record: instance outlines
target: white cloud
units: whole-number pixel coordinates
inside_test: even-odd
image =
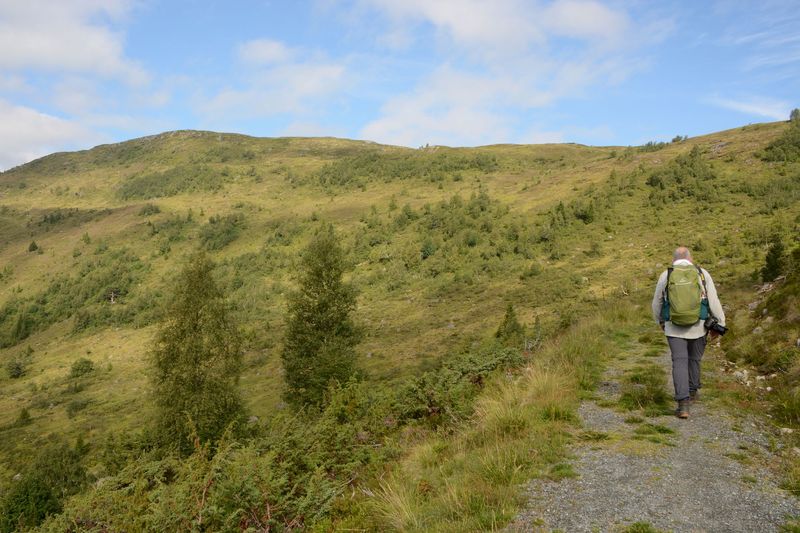
[[[562,132],[534,131],[526,133],[525,116],[533,110],[551,105],[561,99],[583,96],[589,88],[602,84],[619,84],[645,63],[632,57],[640,46],[655,39],[643,33],[643,28],[654,23],[633,25],[626,11],[592,0],[557,0],[549,3],[518,0],[497,0],[490,2],[478,0],[358,0],[362,9],[376,11],[389,19],[389,34],[407,35],[424,24],[433,27],[439,39],[439,55],[447,60],[405,94],[395,95],[383,104],[380,116],[362,128],[362,136],[379,141],[414,146],[428,142],[457,144],[562,139]],[[662,37],[672,25],[662,22],[658,35]]]
[[[215,125],[222,119],[227,121],[245,118],[265,117],[282,114],[306,115],[320,102],[325,101],[348,85],[349,74],[344,63],[325,60],[317,54],[313,58],[308,51],[288,47],[283,42],[267,39],[257,39],[240,44],[235,51],[245,67],[241,79],[209,97],[199,97],[195,103],[195,108]],[[295,118],[298,124],[309,123],[301,119]]]
[[[15,70],[33,69],[46,71],[90,73],[122,80],[135,85],[147,83],[149,76],[142,67],[124,56],[122,34],[111,29],[110,24],[124,17],[130,8],[132,0],[28,0],[21,2],[10,0],[0,0],[0,68]]]
[[[543,10],[543,19],[546,26],[553,34],[582,39],[595,39],[610,42],[617,41],[624,36],[629,27],[629,21],[627,16],[624,12],[612,10],[599,2],[588,0],[558,0]]]
[[[362,5],[379,10],[390,18],[395,27],[391,32],[398,35],[409,34],[401,29],[409,24],[427,23],[434,26],[442,36],[481,55],[489,56],[498,53],[510,53],[525,49],[533,42],[541,42],[543,37],[540,27],[527,12],[526,3],[519,0],[495,0],[491,2],[480,0],[438,0],[433,2],[428,0],[361,0]]]
[[[244,88],[231,88],[225,89],[199,104],[199,110],[206,115],[224,116],[228,118],[248,118],[286,113],[304,114],[312,102],[322,99],[336,92],[344,85],[346,69],[342,64],[293,64],[283,65],[260,73]]]
[[[494,101],[505,92],[504,81],[458,71],[448,66],[443,66],[410,93],[399,95],[387,101],[382,110],[382,116],[366,125],[360,133],[365,138],[384,143],[414,146],[425,144],[444,144],[473,145],[510,139],[511,123]]]
[[[84,147],[103,141],[101,136],[78,123],[43,113],[31,108],[12,104],[0,99],[0,115],[3,119],[0,123],[0,168],[9,168],[55,151],[70,148]]]
[[[443,38],[451,40],[456,46],[466,48],[476,56],[491,59],[512,54],[529,54],[532,47],[539,48],[542,53],[549,37],[564,37],[606,43],[618,43],[631,26],[626,12],[612,9],[595,0],[557,0],[548,4],[523,0],[436,0],[359,0],[363,7],[377,10],[387,16],[392,24],[392,28],[378,39],[385,43],[387,34],[390,45],[398,41],[405,46],[410,39],[409,25],[424,23],[432,25]]]
[[[294,52],[282,42],[266,39],[257,39],[243,43],[238,47],[237,54],[240,60],[251,65],[265,65],[284,62],[292,58]]]
[[[769,118],[776,120],[787,120],[790,112],[791,106],[788,102],[784,101],[758,97],[742,99],[736,99],[715,97],[708,100],[713,105],[747,114]]]

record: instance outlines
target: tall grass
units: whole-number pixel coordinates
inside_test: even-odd
[[[630,328],[642,311],[624,303],[608,315],[591,318],[544,345],[518,374],[495,376],[479,399],[473,417],[450,434],[431,434],[410,449],[409,453],[382,481],[376,495],[370,503],[380,523],[376,527],[405,531],[461,531],[494,530],[504,527],[516,514],[522,501],[520,485],[533,477],[549,475],[551,468],[565,458],[581,390],[593,387],[607,358],[615,348],[613,338],[616,331]]]

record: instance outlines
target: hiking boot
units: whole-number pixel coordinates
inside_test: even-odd
[[[687,398],[686,400],[682,400],[678,402],[678,406],[676,410],[675,409],[675,414],[678,418],[685,419],[689,418],[689,404],[690,402]]]
[[[693,390],[695,391],[690,391],[690,395],[689,399],[691,403],[699,402],[700,398],[699,391],[697,390]]]

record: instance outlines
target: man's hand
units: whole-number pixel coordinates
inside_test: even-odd
[[[717,331],[713,330],[710,330],[709,332],[709,336],[711,340],[714,340],[721,336],[720,335]]]
[[[665,331],[665,324],[664,322],[660,322],[659,325],[662,331]]]

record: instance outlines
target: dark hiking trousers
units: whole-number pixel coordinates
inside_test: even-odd
[[[701,388],[700,373],[700,365],[706,344],[706,336],[695,339],[687,339],[676,337],[667,337],[672,357],[672,371],[675,390],[675,400],[679,401],[688,399],[691,391],[695,391]]]

